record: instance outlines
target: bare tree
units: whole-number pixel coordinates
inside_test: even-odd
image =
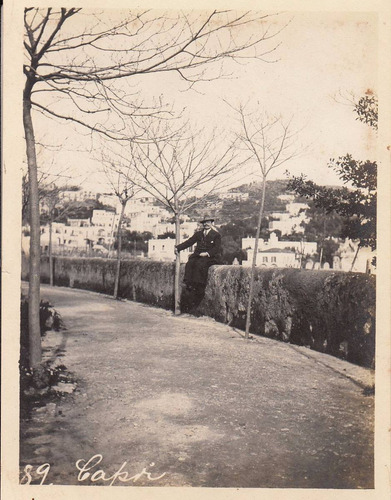
[[[138,117],[160,112],[159,105],[145,106],[137,101],[137,90],[117,84],[120,80],[125,82],[130,77],[152,75],[159,73],[174,72],[191,86],[197,81],[214,79],[221,75],[221,64],[227,59],[254,57],[264,60],[276,50],[276,44],[267,44],[283,29],[272,23],[276,16],[247,12],[213,11],[197,11],[187,14],[175,10],[165,14],[148,11],[120,11],[120,21],[109,18],[115,15],[112,11],[101,18],[94,12],[85,12],[78,8],[45,9],[26,7],[24,20],[25,32],[25,57],[24,72],[26,79],[23,95],[23,117],[28,165],[31,237],[30,242],[29,328],[30,342],[30,364],[33,369],[41,360],[39,323],[40,279],[39,211],[35,133],[33,124],[32,109],[52,118],[69,121],[86,129],[117,140],[141,139],[145,131],[139,128]]]
[[[150,131],[150,138],[145,145],[132,145],[121,153],[117,152],[117,158],[116,165],[121,160],[125,165],[130,155],[133,171],[132,181],[144,191],[151,195],[173,215],[175,226],[175,234],[176,244],[180,243],[180,235],[181,217],[194,207],[202,203],[207,197],[221,189],[230,185],[235,174],[237,165],[235,161],[237,154],[233,141],[225,147],[217,142],[215,134],[204,134],[200,131],[195,132],[183,128],[176,133],[168,131],[163,134],[155,131]],[[180,257],[177,253],[175,263],[175,306],[174,310],[175,314],[180,314],[180,288],[179,284],[180,272]],[[155,138],[163,135],[170,138],[163,141]],[[170,126],[165,123],[165,128]]]
[[[118,298],[118,293],[120,276],[122,241],[122,228],[126,206],[129,200],[133,198],[140,190],[132,180],[133,174],[132,163],[125,165],[121,163],[117,164],[109,160],[106,154],[102,154],[102,160],[104,167],[104,171],[112,192],[116,196],[121,207],[116,236],[117,242],[117,261],[113,296],[114,300]]]
[[[251,269],[249,293],[247,308],[245,334],[245,338],[249,338],[249,332],[251,324],[251,308],[254,292],[254,280],[256,263],[259,243],[259,238],[264,208],[267,178],[271,171],[276,169],[285,163],[298,156],[299,152],[296,144],[297,133],[291,130],[291,120],[286,122],[279,116],[273,116],[261,112],[255,111],[251,113],[246,110],[246,106],[240,105],[236,110],[240,125],[240,132],[238,132],[238,138],[246,155],[245,162],[250,162],[254,164],[261,178],[261,187],[259,211],[253,254]]]

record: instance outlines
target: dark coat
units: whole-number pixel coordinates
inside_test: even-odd
[[[190,285],[205,285],[207,281],[208,271],[209,267],[219,263],[221,255],[221,236],[215,229],[210,229],[205,237],[203,231],[197,231],[194,235],[184,242],[175,247],[180,251],[196,244],[195,250],[190,256],[188,261],[185,267],[184,282]],[[200,257],[200,253],[204,252],[208,252],[209,257]]]
[[[191,237],[189,239],[178,245],[175,247],[180,251],[196,244],[196,247],[194,251],[194,255],[198,255],[203,252],[208,252],[210,258],[215,260],[219,260],[221,256],[221,236],[215,229],[210,229],[205,237],[203,231],[198,231]]]

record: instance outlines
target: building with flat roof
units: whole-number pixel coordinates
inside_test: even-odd
[[[307,221],[306,210],[308,208],[308,204],[291,202],[286,204],[286,210],[282,212],[274,212],[269,215],[275,220],[270,220],[268,228],[272,231],[280,231],[282,235],[297,233],[304,233],[304,228],[301,224]]]
[[[295,241],[280,241],[278,237],[275,233],[271,233],[268,240],[259,239],[258,252],[256,263],[257,266],[272,267],[300,267],[300,257],[306,255],[314,255],[317,251],[317,242]],[[247,251],[247,260],[243,260],[242,266],[251,266],[255,243],[255,238],[242,238],[242,249]]]
[[[302,254],[309,255],[315,254],[317,251],[317,242],[308,242],[303,240],[297,241],[287,241],[279,240],[278,236],[274,232],[270,234],[268,241],[261,238],[259,240],[258,251],[269,250],[270,248],[287,249],[287,248],[292,249],[297,252]],[[255,244],[255,238],[250,237],[248,238],[242,238],[242,249],[245,250],[253,249]]]
[[[164,239],[154,239],[148,240],[148,258],[155,260],[162,261],[171,262],[175,261],[175,238],[166,238]],[[180,261],[185,264],[193,250],[192,246],[180,252]]]
[[[114,212],[98,209],[94,209],[92,217],[91,222],[94,226],[109,227],[114,229],[114,232],[118,228],[118,224],[120,216]]]
[[[275,248],[271,248],[271,249],[259,251],[257,255],[256,264],[259,267],[273,268],[274,267],[285,267],[300,268],[300,260],[296,252],[292,250],[286,249]],[[249,249],[251,250],[247,250],[247,260],[243,260],[242,263],[243,266],[248,267],[252,265],[253,255],[253,249]]]

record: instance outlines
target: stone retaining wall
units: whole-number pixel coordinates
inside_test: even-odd
[[[256,269],[255,290],[251,318],[252,332],[275,339],[300,345],[306,345],[316,350],[343,357],[352,362],[367,367],[374,368],[375,350],[375,277],[361,273],[350,273],[327,271],[315,271],[285,268],[276,269]],[[247,301],[250,277],[250,272],[248,268],[230,266],[216,266],[210,274],[205,296],[199,308],[202,313],[241,329],[245,328]]]
[[[371,275],[328,271],[313,271],[287,268],[261,269],[257,268],[256,272],[255,290],[251,321],[253,333],[300,345],[306,345],[316,350],[343,357],[352,362],[367,367],[374,368],[375,342],[375,277]],[[208,285],[203,299],[193,312],[200,315],[206,315],[240,329],[244,329],[250,274],[250,269],[239,266],[213,266],[209,271]],[[130,260],[122,262],[119,296],[133,300],[168,309],[174,309],[174,264],[152,261]],[[114,259],[56,257],[54,267],[55,285],[86,289],[109,294],[113,293],[116,262]],[[49,272],[47,259],[43,259],[41,273],[42,282],[48,282]],[[26,265],[21,269],[26,279]]]

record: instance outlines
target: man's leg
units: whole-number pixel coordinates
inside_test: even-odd
[[[192,276],[193,283],[199,288],[205,288],[207,281],[208,274],[208,270],[212,263],[210,259],[206,257],[197,259],[195,262],[192,271],[193,275]]]
[[[194,278],[194,270],[196,266],[197,260],[199,260],[199,257],[197,257],[192,254],[191,256],[190,254],[188,261],[185,266],[185,269],[183,281],[187,287],[187,288],[191,288],[193,284]]]

